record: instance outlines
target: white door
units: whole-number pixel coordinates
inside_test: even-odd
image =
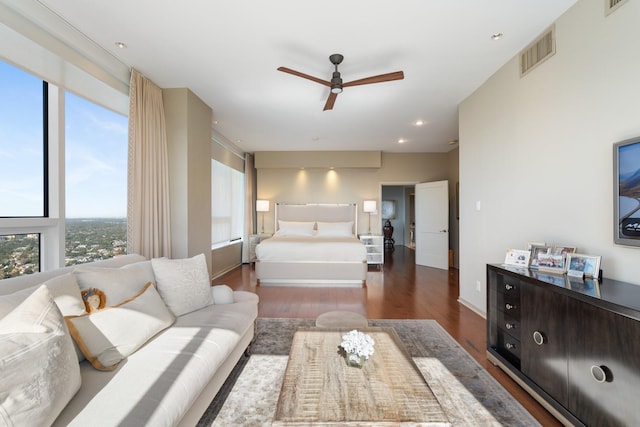
[[[449,220],[448,180],[428,183],[415,184],[415,256],[416,264],[448,270],[449,234],[448,236]]]

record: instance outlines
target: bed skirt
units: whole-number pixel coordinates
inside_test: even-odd
[[[268,286],[325,287],[361,287],[365,286],[368,267],[367,262],[358,262],[336,261],[331,262],[313,261],[279,262],[257,261],[255,265],[256,276],[259,285]]]

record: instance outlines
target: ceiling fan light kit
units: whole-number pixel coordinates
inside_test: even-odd
[[[335,71],[333,72],[331,81],[324,80],[284,67],[279,67],[277,70],[301,77],[329,87],[330,93],[324,106],[323,111],[332,109],[338,94],[342,92],[345,87],[383,82],[403,79],[405,74],[401,71],[374,76],[344,83],[338,70],[338,66],[344,59],[343,55],[339,54],[332,54],[329,58],[330,62],[334,65]]]

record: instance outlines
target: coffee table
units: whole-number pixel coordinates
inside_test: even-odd
[[[448,420],[432,391],[406,351],[393,328],[379,328],[370,327],[357,329],[370,335],[375,340],[375,352],[365,363],[362,369],[347,366],[339,348],[343,334],[350,329],[300,328],[295,333],[273,422],[273,426],[333,426],[344,425],[361,426],[374,425],[449,426]]]

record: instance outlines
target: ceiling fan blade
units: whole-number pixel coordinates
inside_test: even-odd
[[[404,75],[402,71],[395,72],[374,76],[353,81],[345,83],[341,86],[346,87],[383,82],[396,80],[400,80],[404,78]]]
[[[332,110],[336,99],[338,94],[336,93],[331,92],[328,97],[324,107],[323,110],[324,111],[328,110]]]
[[[280,71],[294,75],[300,77],[311,80],[326,86],[331,86],[331,82],[314,77],[294,70],[284,67],[280,67],[276,70]]]

